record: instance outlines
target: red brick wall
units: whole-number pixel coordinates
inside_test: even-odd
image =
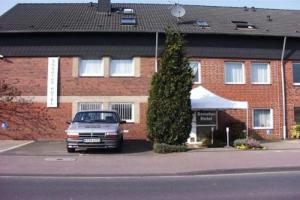
[[[285,68],[286,88],[286,92],[287,118],[287,122],[288,134],[292,126],[296,124],[295,122],[294,115],[294,108],[296,107],[300,107],[300,86],[293,85],[293,67],[292,69],[293,62],[290,61],[285,64]]]
[[[141,77],[134,78],[130,77],[82,77],[76,78],[72,77],[72,72],[73,58],[60,58],[60,68],[59,73],[60,77],[59,82],[59,96],[143,96],[148,95],[148,91],[151,77],[154,72],[154,68],[155,58],[145,58],[141,59]],[[4,61],[0,59],[0,65],[2,72],[0,75],[0,80],[4,79],[11,83],[14,83],[22,91],[22,95],[31,96],[47,96],[47,74],[48,58],[8,58]]]
[[[201,61],[201,69],[202,85],[216,94],[232,100],[248,101],[249,105],[249,127],[251,132],[252,124],[252,108],[272,108],[274,113],[274,125],[273,136],[267,136],[265,130],[254,130],[257,134],[264,138],[271,139],[279,139],[281,136],[281,122],[282,118],[281,113],[281,89],[280,66],[280,61],[272,61],[268,60],[260,61],[270,63],[271,69],[271,85],[255,85],[251,84],[251,60],[208,59],[192,59]],[[72,58],[60,58],[60,91],[59,95],[64,96],[143,96],[148,95],[152,74],[154,73],[154,58],[141,58],[141,77],[137,78],[98,78],[72,78]],[[39,96],[46,96],[47,70],[47,58],[8,58],[6,61],[0,60],[0,67],[2,71],[0,75],[1,80],[5,79],[9,82],[16,83],[17,87],[22,91],[22,95]],[[246,84],[238,85],[228,85],[224,84],[224,61],[242,61],[245,63],[246,77]],[[56,131],[49,133],[50,137],[62,138],[61,132],[66,128],[64,122],[71,117],[71,104],[60,104],[59,109],[50,109],[59,125]],[[130,124],[124,125],[130,129],[127,138],[146,138],[146,116],[145,116],[147,104],[141,104],[140,111],[140,124]],[[234,119],[245,121],[245,111],[226,111]],[[36,136],[34,132],[32,138],[43,137],[48,134]],[[289,93],[293,100],[288,100],[294,102],[296,98],[293,98],[294,92]],[[292,119],[289,113],[289,120]],[[300,106],[300,101],[296,103]],[[63,125],[59,124],[63,121]]]

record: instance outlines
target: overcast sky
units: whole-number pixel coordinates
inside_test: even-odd
[[[252,7],[252,6],[260,8],[267,8],[290,9],[295,9],[300,10],[300,0],[179,0],[179,3],[184,4],[204,5],[221,6],[236,6],[240,7],[245,6]],[[69,3],[82,2],[80,3],[89,2],[97,2],[97,0],[0,0],[0,15],[1,15],[8,10],[18,3]],[[116,2],[137,3],[171,3],[178,2],[178,0],[112,0],[112,2]]]

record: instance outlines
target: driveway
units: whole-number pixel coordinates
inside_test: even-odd
[[[0,155],[29,156],[70,156],[87,155],[91,154],[94,155],[117,154],[117,155],[121,154],[125,155],[126,154],[131,155],[129,154],[139,155],[152,154],[151,144],[145,141],[139,140],[124,140],[123,151],[120,153],[116,153],[110,150],[95,150],[81,151],[77,151],[74,153],[68,153],[66,149],[66,145],[65,141],[37,141],[15,149],[3,152]]]

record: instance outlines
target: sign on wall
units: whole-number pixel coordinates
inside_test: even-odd
[[[216,111],[197,111],[196,114],[196,121],[197,125],[216,125],[217,123],[217,118]]]
[[[57,107],[57,97],[58,79],[58,72],[59,58],[57,57],[49,57],[48,60],[48,73],[47,92],[47,107]]]

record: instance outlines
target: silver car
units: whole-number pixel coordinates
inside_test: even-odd
[[[73,121],[68,123],[70,124],[66,131],[67,137],[66,141],[67,145],[67,152],[74,152],[78,148],[86,148],[84,149],[93,148],[99,148],[114,149],[121,152],[123,140],[123,130],[120,125],[127,122],[121,121],[119,116],[117,112],[109,110],[108,111],[100,110],[94,111],[84,111],[78,112],[75,116]]]

